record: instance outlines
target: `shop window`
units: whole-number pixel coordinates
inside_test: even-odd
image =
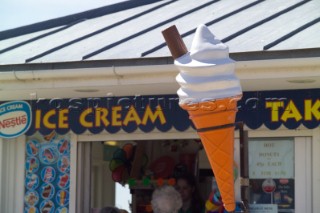
[[[197,169],[197,152],[201,147],[198,140],[159,140],[155,141],[118,141],[84,142],[78,143],[77,170],[77,213],[88,212],[92,213],[97,212],[102,208],[106,206],[114,206],[126,210],[130,213],[151,213],[152,210],[150,201],[154,188],[164,184],[174,185],[173,176],[181,172],[190,172],[196,175]]]
[[[295,212],[295,145],[294,138],[282,138],[274,139],[267,138],[263,139],[249,139],[249,171],[250,193],[250,212],[260,212],[266,209],[270,212]]]
[[[117,141],[115,148],[109,146],[112,144],[101,142],[79,142],[77,152],[77,188],[76,213],[93,212],[105,206],[116,206],[123,209],[127,209],[129,213],[144,212],[149,212],[150,200],[154,188],[161,184],[169,184],[169,179],[164,179],[160,183],[155,175],[152,179],[146,179],[159,162],[165,163],[165,167],[157,175],[167,177],[167,170],[172,169],[166,161],[162,161],[165,156],[174,158],[175,163],[183,162],[189,170],[195,169],[199,179],[200,189],[205,200],[211,192],[214,181],[214,176],[210,167],[201,163],[202,158],[193,155],[199,151],[198,141],[192,140],[155,140],[151,141]],[[286,212],[312,212],[311,159],[311,137],[295,137],[293,138],[249,138],[249,145],[250,213],[263,212],[267,213]],[[134,168],[134,160],[126,161],[127,154],[123,155],[122,150],[130,150],[126,144],[134,144],[134,153],[138,151],[139,143],[143,145],[148,158],[141,158],[139,171],[143,171],[138,178],[128,177],[125,170],[115,168]],[[241,200],[239,181],[236,179],[236,201]],[[235,160],[239,163],[237,155],[239,142],[236,138],[235,145]],[[120,201],[123,195],[129,197],[124,201]]]

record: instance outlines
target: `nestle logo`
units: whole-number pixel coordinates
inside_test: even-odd
[[[23,116],[19,116],[5,119],[2,121],[0,119],[0,129],[9,128],[13,128],[17,125],[25,125],[27,122],[27,116],[25,115],[21,115]]]
[[[0,137],[7,138],[12,138],[17,137],[23,134],[29,129],[31,122],[31,109],[30,105],[26,102],[22,101],[15,101],[6,103],[0,105]]]

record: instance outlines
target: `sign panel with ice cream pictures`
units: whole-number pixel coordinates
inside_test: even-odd
[[[49,134],[44,136],[39,133],[37,133],[29,137],[26,144],[26,159],[25,168],[26,172],[25,177],[25,207],[24,213],[35,212],[42,212],[53,213],[68,212],[69,208],[69,196],[70,174],[70,139],[68,134],[64,135],[59,135],[54,131]]]

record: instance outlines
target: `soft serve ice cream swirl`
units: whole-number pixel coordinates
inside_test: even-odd
[[[180,99],[180,104],[185,104],[196,103],[237,96],[242,94],[242,92],[239,80],[234,74],[235,62],[229,58],[229,48],[214,36],[205,25],[200,25],[197,29],[191,47],[190,52],[176,59],[174,63],[179,68],[180,72],[175,79],[181,86],[177,92]]]

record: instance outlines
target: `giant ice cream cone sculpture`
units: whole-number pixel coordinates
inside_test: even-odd
[[[217,39],[208,29],[205,25],[201,25],[197,28],[190,52],[188,52],[175,26],[173,26],[163,31],[164,37],[175,60],[175,64],[178,68],[180,72],[176,78],[181,87],[178,91],[179,99],[179,104],[184,110],[188,111],[189,115],[197,130],[200,137],[216,179],[221,195],[224,206],[227,211],[233,211],[235,208],[235,197],[233,172],[234,152],[234,125],[237,108],[237,101],[241,98],[242,94],[240,83],[234,73],[235,63],[229,57],[228,47]]]

